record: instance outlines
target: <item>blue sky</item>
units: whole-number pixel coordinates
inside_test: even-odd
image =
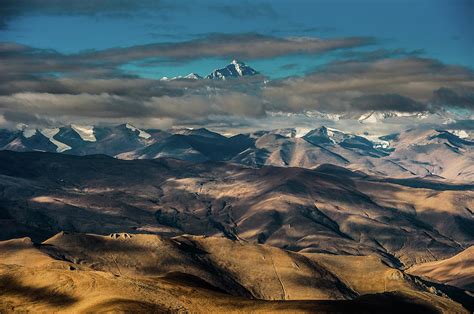
[[[473,21],[474,7],[471,0],[420,0],[416,1],[400,0],[380,0],[344,1],[340,0],[286,1],[272,1],[170,1],[151,7],[133,7],[114,10],[113,5],[101,11],[91,12],[42,8],[24,12],[10,18],[7,27],[0,31],[0,41],[10,41],[34,47],[52,49],[65,53],[72,54],[88,50],[99,50],[116,47],[122,47],[161,42],[179,42],[203,37],[211,33],[256,33],[278,37],[305,36],[327,38],[357,36],[369,36],[375,39],[374,45],[357,50],[390,49],[404,49],[408,51],[418,51],[425,57],[437,59],[448,64],[456,64],[474,68],[474,26]],[[272,78],[303,74],[326,62],[341,58],[337,53],[322,55],[294,55],[262,60],[243,60]],[[123,65],[121,69],[149,78],[184,75],[192,71],[204,75],[229,61],[221,58],[202,58],[178,65],[163,64],[145,68],[139,66],[139,61]]]

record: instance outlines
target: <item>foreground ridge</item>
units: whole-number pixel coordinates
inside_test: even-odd
[[[372,256],[347,257],[312,253],[298,254],[264,245],[258,245],[216,237],[184,236],[168,238],[154,235],[119,233],[103,236],[91,234],[74,234],[62,232],[36,246],[28,237],[0,242],[0,251],[3,258],[0,264],[1,290],[0,303],[2,311],[16,310],[21,311],[89,312],[94,311],[191,311],[195,312],[224,311],[234,312],[259,311],[312,312],[319,310],[344,312],[363,311],[392,311],[389,306],[396,305],[398,310],[421,311],[428,313],[455,311],[459,313],[468,313],[463,307],[439,291],[396,269],[390,268],[379,259]],[[276,286],[284,283],[286,293],[282,296]],[[360,281],[361,273],[370,269],[370,276]],[[186,296],[186,302],[181,298],[175,295]]]

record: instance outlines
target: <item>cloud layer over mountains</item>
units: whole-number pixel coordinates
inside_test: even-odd
[[[111,123],[142,119],[144,125],[161,127],[165,120],[167,125],[199,123],[212,116],[262,118],[269,112],[297,113],[309,110],[339,113],[388,110],[406,112],[434,111],[452,107],[470,110],[474,108],[474,74],[470,68],[444,64],[437,60],[425,58],[404,51],[355,53],[350,49],[366,47],[375,41],[370,38],[359,37],[322,39],[316,38],[284,38],[252,34],[210,35],[198,39],[173,43],[161,43],[68,54],[46,49],[39,49],[13,43],[0,43],[0,69],[3,73],[0,79],[0,111],[2,124],[12,126],[18,122],[38,124],[65,124],[76,121]],[[146,79],[123,71],[122,66],[134,61],[167,62],[183,63],[210,57],[229,58],[236,57],[252,60],[306,54],[316,58],[321,54],[340,51],[348,58],[329,62],[304,75],[271,80],[263,74],[222,81],[185,79],[171,80]],[[223,118],[222,123],[226,124],[229,118]]]

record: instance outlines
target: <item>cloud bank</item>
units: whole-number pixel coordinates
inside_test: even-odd
[[[436,60],[419,57],[419,52],[379,50],[366,52],[355,52],[350,49],[368,46],[374,39],[360,37],[324,39],[312,38],[282,38],[252,34],[236,34],[232,35],[212,35],[199,39],[175,43],[162,43],[79,53],[67,55],[52,50],[38,49],[13,43],[0,43],[0,114],[7,123],[25,122],[41,124],[68,123],[78,121],[109,122],[137,120],[149,125],[154,121],[181,124],[201,124],[211,118],[221,117],[223,123],[234,123],[236,119],[260,119],[271,112],[299,113],[310,110],[338,113],[362,112],[376,110],[392,110],[405,112],[434,111],[452,107],[474,110],[474,75],[472,70],[464,67],[444,64]],[[182,80],[162,81],[142,78],[122,72],[119,66],[137,60],[151,60],[181,62],[209,57],[218,57],[250,59],[270,59],[275,57],[298,54],[305,54],[315,57],[322,53],[339,51],[344,60],[327,64],[303,76],[268,81],[262,76],[223,81],[203,80]]]
[[[474,74],[471,70],[462,67],[443,64],[436,60],[416,57],[406,58],[383,59],[372,61],[359,61],[337,62],[328,65],[323,69],[301,78],[293,78],[276,82],[264,90],[263,95],[280,110],[296,111],[308,109],[337,112],[377,110],[392,110],[405,112],[424,111],[428,110],[434,111],[443,107],[461,107],[473,110],[472,93],[474,89]]]

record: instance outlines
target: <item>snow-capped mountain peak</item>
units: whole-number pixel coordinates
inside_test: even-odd
[[[223,68],[217,69],[205,77],[208,79],[218,79],[225,80],[229,78],[236,78],[246,76],[250,76],[258,74],[258,72],[249,66],[242,62],[235,59],[228,65]]]

